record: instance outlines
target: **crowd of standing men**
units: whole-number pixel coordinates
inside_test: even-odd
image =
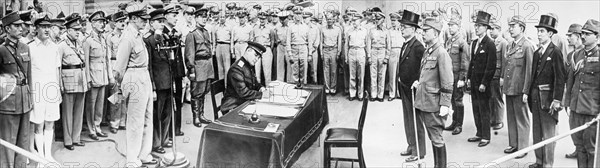
[[[305,9],[303,4],[291,5],[281,8],[263,9],[259,4],[247,9],[229,2],[223,10],[198,4],[167,3],[156,6],[128,3],[111,15],[100,10],[88,15],[74,13],[53,18],[36,9],[9,13],[2,18],[3,43],[0,47],[0,74],[10,74],[16,78],[16,91],[0,104],[0,138],[53,161],[50,148],[54,137],[54,121],[61,120],[64,147],[69,150],[85,145],[80,138],[84,122],[92,140],[108,136],[99,126],[106,121],[112,134],[125,129],[127,138],[127,161],[137,166],[157,163],[150,153],[165,153],[165,147],[171,147],[170,126],[175,124],[175,136],[182,136],[181,117],[186,85],[191,84],[190,99],[193,124],[198,127],[212,122],[204,116],[204,102],[212,81],[225,78],[231,65],[242,57],[250,42],[264,46],[266,51],[254,66],[256,80],[263,85],[274,80],[296,83],[324,84],[326,94],[336,94],[340,88],[350,101],[366,99],[383,102],[387,90],[389,102],[401,98],[408,148],[402,154],[409,163],[425,156],[425,128],[432,142],[436,167],[446,167],[446,150],[442,130],[452,131],[452,135],[461,134],[464,116],[463,93],[470,92],[477,134],[467,140],[483,147],[491,143],[490,129],[502,129],[505,109],[509,134],[509,145],[504,152],[510,154],[529,145],[529,128],[533,127],[533,143],[555,136],[559,112],[565,107],[570,112],[569,123],[573,129],[593,119],[598,115],[600,71],[598,42],[600,22],[591,18],[583,25],[573,24],[568,28],[566,40],[557,33],[558,17],[554,14],[542,15],[536,28],[539,45],[524,36],[524,31],[527,26],[522,16],[511,17],[507,25],[503,25],[493,16],[483,11],[477,11],[470,17],[475,26],[462,25],[462,15],[456,10],[445,11],[437,10],[420,14],[405,10],[386,14],[378,7],[369,8],[361,13],[350,7],[343,12],[331,10],[315,14]],[[577,152],[567,157],[577,157],[579,167],[590,167],[594,157],[595,127],[572,135]],[[0,145],[0,167],[22,167],[27,159]],[[529,167],[551,167],[553,162],[554,142],[536,150],[536,163]],[[453,113],[452,125],[444,127],[445,116]],[[363,97],[366,88],[372,97]],[[385,24],[388,17],[391,25]]]

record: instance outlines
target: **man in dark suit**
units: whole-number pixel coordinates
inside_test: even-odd
[[[565,107],[571,110],[571,114],[569,118],[570,128],[572,129],[580,126],[594,119],[599,114],[598,109],[600,102],[591,100],[600,100],[600,78],[594,75],[600,68],[600,53],[598,47],[598,43],[600,27],[600,22],[590,18],[581,29],[581,38],[584,46],[583,50],[578,50],[574,53],[572,58],[574,63],[569,71],[568,78],[566,84],[565,103]],[[593,163],[595,155],[596,128],[597,123],[584,130],[571,135],[576,148],[576,152],[578,167],[593,167]]]
[[[184,61],[182,52],[181,48],[182,38],[182,32],[174,28],[177,21],[177,16],[181,8],[178,5],[170,4],[164,7],[165,12],[164,13],[166,22],[162,33],[166,35],[166,46],[176,47],[171,50],[172,54],[170,57],[171,63],[171,67],[174,85],[175,86],[174,93],[175,101],[176,105],[175,114],[175,118],[176,136],[181,136],[185,134],[181,130],[181,110],[183,105],[183,101],[182,97],[183,93],[183,77],[185,77]],[[202,118],[200,118],[201,123],[210,123],[209,120],[205,120]],[[198,126],[197,122],[193,122],[195,126]],[[197,119],[192,119],[195,121]]]
[[[479,10],[475,23],[475,29],[478,40],[473,41],[471,49],[471,61],[467,75],[468,83],[471,88],[471,95],[474,119],[477,130],[475,137],[469,138],[468,142],[479,142],[478,146],[483,147],[489,144],[491,139],[490,130],[490,115],[491,115],[489,103],[491,95],[491,89],[489,89],[491,81],[492,80],[496,70],[496,49],[495,44],[490,37],[487,36],[487,30],[491,29],[490,22],[490,14]]]
[[[268,90],[260,84],[256,78],[254,66],[259,61],[266,49],[265,47],[257,43],[248,41],[248,46],[242,57],[235,62],[228,71],[226,81],[227,84],[222,101],[221,112],[226,113],[249,100],[261,99],[263,97],[270,95]]]
[[[151,17],[150,20],[151,30],[143,37],[147,47],[149,55],[149,64],[151,68],[151,77],[155,91],[157,95],[157,99],[154,103],[153,124],[154,124],[153,143],[153,152],[159,153],[161,154],[165,152],[163,145],[168,145],[168,141],[167,139],[169,130],[169,126],[171,122],[172,98],[172,71],[170,67],[168,55],[170,51],[160,49],[159,47],[164,47],[165,43],[165,35],[161,33],[163,26],[162,22],[164,22],[164,9],[157,9],[149,13]]]
[[[538,38],[540,42],[540,48],[534,52],[532,67],[532,71],[530,83],[526,84],[524,92],[523,99],[529,101],[529,106],[532,113],[533,123],[533,144],[537,143],[555,136],[556,132],[556,125],[558,121],[558,114],[561,109],[561,101],[563,97],[565,78],[566,74],[561,50],[552,43],[551,36],[557,34],[556,25],[556,19],[548,15],[542,15],[539,24],[535,26],[537,29]],[[535,150],[536,159],[536,163],[529,166],[531,168],[552,167],[553,163],[555,143],[554,142]]]
[[[398,90],[400,97],[402,100],[405,132],[408,144],[407,150],[401,153],[402,156],[412,156],[406,159],[407,162],[418,160],[417,155],[416,142],[414,137],[418,135],[420,157],[424,157],[425,153],[425,144],[424,129],[422,124],[417,124],[417,134],[415,134],[414,129],[415,124],[414,119],[413,102],[411,94],[411,84],[419,78],[420,62],[425,49],[421,42],[418,41],[415,37],[415,32],[420,27],[418,23],[420,15],[414,13],[410,11],[404,10],[402,19],[400,20],[402,28],[402,35],[406,40],[402,48],[398,65],[397,72]],[[422,123],[421,119],[417,116],[416,123]]]

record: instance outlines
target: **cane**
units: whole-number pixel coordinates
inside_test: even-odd
[[[422,165],[420,157],[421,157],[420,155],[418,138],[417,125],[416,119],[417,115],[416,114],[416,110],[414,101],[415,101],[414,97],[415,97],[414,87],[411,87],[412,106],[413,114],[413,123],[415,135],[416,148],[417,154],[417,166],[420,168],[422,167]]]

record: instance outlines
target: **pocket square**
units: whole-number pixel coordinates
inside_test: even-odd
[[[485,51],[483,50],[481,50],[480,53],[485,53]]]
[[[547,57],[546,61],[550,61],[551,59],[551,57]]]

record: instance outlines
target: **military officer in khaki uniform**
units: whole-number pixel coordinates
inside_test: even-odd
[[[274,44],[274,39],[276,35],[274,28],[268,25],[267,20],[267,13],[263,12],[258,13],[259,22],[254,28],[252,33],[251,41],[258,43],[266,47],[266,52],[262,55],[262,59],[255,65],[256,78],[260,84],[264,73],[264,82],[267,83],[272,80],[272,74],[271,76],[273,61],[273,53],[271,49]]]
[[[300,6],[295,6],[293,9],[294,14],[293,17],[293,23],[289,24],[289,27],[286,36],[286,49],[288,57],[288,83],[307,83],[307,74],[308,66],[307,62],[309,52],[308,41],[309,27],[303,21],[303,8]]]
[[[574,55],[575,64],[573,69],[569,71],[567,82],[564,102],[566,107],[570,110],[569,124],[571,129],[581,126],[597,117],[599,113],[598,111],[600,96],[600,79],[593,73],[598,73],[600,69],[600,50],[598,44],[600,29],[600,23],[598,20],[588,19],[581,29],[581,37],[584,47],[582,50],[578,50]],[[577,161],[578,167],[594,167],[596,134],[597,124],[593,124],[585,130],[572,134],[573,141],[576,147],[577,155]]]
[[[326,14],[327,24],[321,31],[321,38],[320,51],[323,58],[323,74],[324,78],[325,92],[329,94],[335,94],[337,87],[337,66],[339,57],[341,57],[342,47],[342,39],[343,33],[340,27],[335,25],[335,20],[334,16],[330,13]]]
[[[253,28],[251,24],[249,23],[248,22],[248,13],[245,11],[240,11],[236,14],[239,19],[239,24],[233,26],[232,34],[234,45],[232,50],[234,51],[235,58],[236,60],[240,58],[247,47],[247,42],[251,40],[251,37],[253,37],[252,32]]]
[[[504,127],[504,117],[505,105],[504,100],[502,94],[501,73],[502,75],[501,69],[503,65],[504,56],[505,56],[507,49],[508,42],[501,36],[502,28],[498,20],[493,16],[490,21],[491,28],[489,32],[490,37],[494,40],[494,43],[496,47],[496,70],[490,85],[491,96],[489,101],[491,114],[490,119],[490,123],[493,130],[498,130]]]
[[[58,51],[62,61],[61,76],[63,88],[63,99],[61,116],[63,123],[63,129],[65,145],[83,146],[83,143],[79,141],[82,128],[83,120],[85,97],[86,92],[89,90],[89,82],[90,82],[85,69],[87,65],[84,53],[82,48],[82,44],[78,41],[81,27],[78,17],[70,16],[65,24],[67,31],[65,39],[58,44]],[[98,141],[98,136],[94,134],[89,136],[93,139]]]
[[[390,34],[388,30],[384,25],[385,15],[381,12],[374,12],[374,21],[376,25],[369,30],[367,41],[367,57],[369,61],[370,69],[370,80],[371,78],[370,87],[370,91],[371,95],[370,100],[371,101],[379,100],[377,101],[383,102],[385,85],[385,76],[387,69],[387,65],[389,58],[391,48],[390,41],[391,41]]]
[[[461,134],[462,130],[462,126],[464,118],[464,106],[463,99],[466,77],[466,75],[471,57],[470,58],[469,46],[461,33],[461,16],[453,15],[448,22],[448,30],[450,37],[445,41],[445,45],[446,49],[452,60],[452,64],[453,66],[452,71],[454,75],[453,91],[452,96],[452,108],[454,112],[452,118],[452,124],[444,129],[451,131],[453,135]]]
[[[87,60],[85,69],[90,83],[90,89],[86,95],[86,113],[87,111],[86,119],[90,136],[107,137],[107,136],[100,128],[100,122],[101,124],[104,109],[105,91],[106,86],[110,83],[114,83],[114,80],[111,68],[109,62],[108,49],[106,43],[106,39],[101,35],[105,26],[105,13],[102,11],[97,11],[90,16],[89,20],[92,25],[92,31],[89,37],[86,37],[83,43],[84,58]]]
[[[275,36],[274,40],[277,46],[276,57],[276,80],[289,82],[290,80],[288,77],[286,81],[286,62],[289,57],[287,54],[287,49],[286,51],[287,43],[287,33],[289,29],[289,25],[291,18],[291,13],[288,11],[281,11],[277,16],[281,23],[281,26],[279,26],[275,28],[275,32],[276,36]]]
[[[122,94],[119,87],[116,82],[108,85],[109,94],[108,97],[114,94],[120,95],[116,102],[111,102],[109,107],[110,117],[111,115],[109,132],[116,134],[118,129],[125,129],[125,123],[126,115],[125,111],[126,106],[121,98]],[[122,33],[125,28],[126,24],[127,15],[124,11],[120,11],[112,15],[112,19],[115,23],[115,27],[113,31],[107,37],[107,46],[110,59],[110,71],[114,70],[117,58],[116,56],[119,43],[120,43]],[[112,77],[114,80],[114,73]]]
[[[234,51],[231,43],[233,42],[232,33],[232,28],[226,24],[226,17],[223,13],[219,17],[218,23],[215,29],[212,34],[213,40],[214,55],[216,56],[217,62],[218,77],[225,80],[227,72],[230,67],[232,62],[235,58],[233,53]]]
[[[389,93],[388,101],[392,101],[396,98],[400,96],[397,91],[397,79],[396,81],[397,75],[398,63],[400,58],[400,54],[402,50],[402,47],[405,41],[404,37],[402,37],[402,28],[399,21],[402,15],[396,12],[393,12],[389,14],[391,25],[389,29],[390,33],[390,51],[387,70],[387,74],[388,81],[387,85]]]
[[[33,98],[31,94],[31,88],[28,84],[28,81],[31,81],[31,73],[29,47],[25,44],[18,41],[21,36],[23,22],[19,17],[18,12],[13,12],[2,17],[2,29],[6,34],[6,38],[4,42],[0,47],[0,74],[10,75],[16,77],[16,86],[12,94],[2,101],[3,96],[0,100],[0,139],[24,149],[30,148],[30,135],[31,131],[30,127],[30,113],[33,108]],[[3,145],[0,145],[0,167],[12,168],[13,167],[23,167],[27,166],[27,157],[16,153]],[[0,95],[7,95],[11,93],[3,93],[7,90],[2,89]],[[4,86],[5,81],[0,81]]]
[[[309,82],[316,85],[318,81],[317,68],[319,60],[319,55],[318,48],[319,50],[321,39],[320,41],[321,28],[322,26],[318,23],[318,19],[317,17],[312,15],[312,13],[305,11],[305,16],[307,15],[306,13],[308,13],[310,17],[310,21],[306,23],[309,28],[308,37],[308,47],[309,51],[308,58],[309,68],[310,66],[309,73],[312,80]]]
[[[414,103],[416,108],[415,115],[422,119],[418,124],[424,124],[432,144],[434,156],[434,167],[439,168],[446,168],[446,146],[442,135],[446,118],[453,111],[450,109],[453,90],[454,79],[452,71],[452,59],[446,51],[438,38],[440,37],[443,25],[438,19],[428,18],[423,21],[423,28],[424,32],[423,37],[427,48],[424,53],[423,58],[421,61],[420,76],[418,80],[414,82],[413,86],[416,90]]]
[[[115,69],[115,80],[120,83],[123,95],[127,103],[127,121],[126,138],[127,142],[126,153],[126,158],[128,165],[137,167],[148,164],[156,164],[157,162],[150,154],[152,149],[153,129],[153,99],[156,100],[156,94],[153,90],[149,69],[149,56],[140,31],[147,25],[149,17],[145,9],[137,10],[135,5],[127,8],[129,23],[123,33],[121,41],[117,51],[117,61]]]
[[[568,73],[574,69],[575,64],[574,59],[574,55],[580,50],[584,48],[581,37],[582,33],[581,32],[582,26],[581,24],[573,23],[575,24],[571,24],[566,34],[567,38],[570,48],[574,49],[570,52],[568,54],[565,61],[566,63],[566,68]],[[566,154],[565,157],[568,158],[572,158],[577,159],[577,155],[578,151],[576,150],[571,153]],[[565,98],[563,100],[563,104],[566,104],[566,101],[570,101]],[[577,141],[576,140],[574,136],[572,136],[572,137],[573,142]],[[569,112],[568,109],[567,107],[567,112]],[[567,94],[564,95],[567,96]]]
[[[364,92],[365,66],[367,57],[368,29],[360,25],[360,20],[362,17],[359,13],[352,15],[352,23],[353,27],[349,29],[345,35],[346,37],[345,48],[346,61],[349,66],[349,74],[350,76],[349,81],[350,85],[349,92],[349,100],[351,101],[358,97],[358,101],[362,101]]]
[[[208,124],[212,122],[204,117],[204,108],[205,96],[209,90],[210,82],[214,77],[214,71],[211,53],[212,53],[210,33],[204,28],[208,20],[208,8],[197,9],[195,13],[197,28],[188,35],[185,40],[185,49],[184,53],[189,71],[189,75],[188,77],[192,83],[192,88],[191,92],[192,96],[192,101],[191,103],[194,125]]]

